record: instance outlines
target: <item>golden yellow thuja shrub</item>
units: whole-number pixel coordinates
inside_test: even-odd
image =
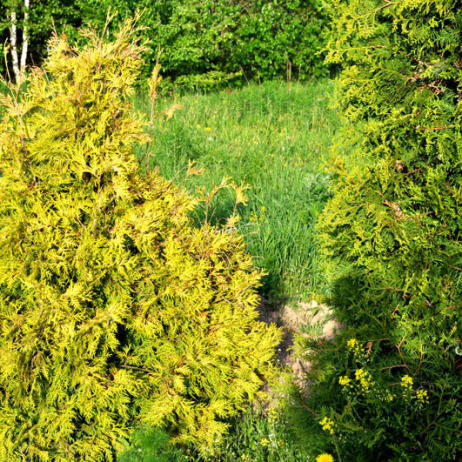
[[[129,98],[141,64],[142,45],[137,42],[133,23],[126,23],[112,43],[106,43],[92,31],[87,33],[89,44],[81,50],[71,47],[63,36],[51,38],[49,58],[42,69],[32,69],[25,92],[9,85],[0,131],[0,419],[0,460],[112,460],[135,424],[148,424],[165,427],[181,442],[207,448],[227,429],[226,419],[236,414],[253,398],[271,371],[271,363],[279,336],[277,328],[257,321],[258,287],[260,276],[234,228],[219,229],[210,225],[195,227],[189,215],[197,201],[153,171],[142,176],[132,150],[135,143],[148,142],[141,117],[134,115]]]

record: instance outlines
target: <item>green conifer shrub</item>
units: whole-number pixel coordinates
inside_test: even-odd
[[[345,461],[364,449],[364,460],[455,460],[462,452],[462,387],[460,347],[462,340],[462,219],[462,130],[462,2],[454,0],[333,0],[333,34],[329,46],[329,59],[344,66],[337,84],[336,100],[345,117],[345,127],[334,150],[337,156],[333,160],[334,194],[318,222],[333,289],[333,300],[338,318],[346,323],[345,339],[350,339],[347,348],[342,344],[337,355],[326,350],[321,362],[325,361],[312,401],[328,420],[321,421],[325,432],[332,432]]]
[[[134,144],[148,141],[143,120],[133,113],[130,98],[141,64],[142,46],[134,37],[136,30],[131,21],[123,26],[112,43],[105,43],[94,31],[86,32],[90,44],[81,50],[71,47],[64,37],[54,36],[50,42],[50,53],[43,69],[32,69],[26,90],[18,95],[12,85],[1,101],[5,108],[0,127],[0,414],[0,461],[31,460],[112,460],[136,424],[166,428],[180,442],[207,449],[227,428],[226,419],[245,407],[271,372],[271,362],[280,334],[275,327],[257,321],[258,286],[260,275],[232,226],[220,229],[207,224],[197,228],[189,216],[198,201],[154,172],[142,175],[132,150]]]

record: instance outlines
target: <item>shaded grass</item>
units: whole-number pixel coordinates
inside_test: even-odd
[[[314,462],[315,458],[320,452],[319,445],[309,440],[308,444],[295,433],[295,429],[290,425],[287,419],[287,413],[284,408],[269,408],[266,416],[260,407],[253,411],[249,409],[240,416],[231,421],[230,431],[213,449],[210,453],[201,454],[190,448],[181,448],[170,443],[168,434],[158,429],[137,429],[126,443],[126,451],[117,458],[118,462],[235,462],[239,461],[256,462]]]
[[[320,272],[318,254],[315,243],[314,223],[328,196],[326,187],[328,179],[322,169],[329,144],[339,124],[338,116],[328,105],[333,86],[331,81],[323,81],[289,86],[279,82],[271,82],[260,85],[251,85],[240,90],[206,94],[193,94],[182,96],[179,101],[185,107],[169,121],[156,124],[153,131],[154,142],[151,147],[151,166],[158,165],[163,176],[178,182],[184,176],[189,160],[194,160],[205,172],[199,177],[190,177],[184,185],[192,191],[201,186],[209,190],[227,176],[236,183],[245,182],[250,188],[247,193],[249,200],[247,207],[240,207],[239,212],[242,217],[239,227],[245,238],[248,249],[255,258],[256,264],[266,271],[263,292],[266,297],[277,300],[283,296],[302,298],[308,297],[315,291],[321,293],[324,285]],[[218,221],[230,214],[233,202],[231,194],[224,193],[217,199],[214,218]],[[148,97],[137,96],[136,108],[146,113],[150,112]],[[161,110],[174,101],[163,99],[158,102],[157,111]],[[139,150],[138,155],[144,167],[146,159],[144,150]]]

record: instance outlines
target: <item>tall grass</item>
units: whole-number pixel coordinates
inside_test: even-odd
[[[225,176],[238,183],[243,181],[251,187],[248,191],[249,204],[238,211],[241,215],[240,230],[245,236],[248,248],[259,266],[267,272],[264,282],[264,295],[272,300],[284,296],[302,298],[308,297],[314,292],[322,291],[323,283],[320,273],[314,233],[314,223],[327,198],[326,184],[328,180],[323,172],[323,166],[330,141],[339,124],[338,115],[328,106],[333,83],[325,80],[308,84],[287,84],[276,82],[248,86],[240,90],[206,94],[193,94],[182,96],[179,100],[184,107],[166,124],[157,124],[153,131],[154,141],[151,148],[151,164],[159,166],[162,175],[175,181],[183,177],[190,159],[205,170],[202,176],[190,178],[185,185],[193,191],[202,186],[209,190]],[[228,212],[233,199],[223,194],[217,204],[214,218],[218,220]],[[149,113],[148,98],[140,95],[135,102],[138,109]],[[159,101],[158,111],[172,103],[172,99]],[[141,149],[137,154],[145,165],[145,152]]]

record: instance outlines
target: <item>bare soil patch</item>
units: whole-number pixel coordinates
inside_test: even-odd
[[[343,326],[334,316],[332,310],[328,305],[313,300],[308,302],[286,303],[275,307],[263,301],[260,307],[260,320],[267,322],[273,322],[282,327],[283,333],[282,341],[279,347],[278,361],[282,369],[292,371],[292,380],[300,389],[304,395],[309,395],[309,382],[305,379],[312,366],[312,362],[302,358],[308,355],[309,351],[299,352],[294,350],[294,337],[297,335],[319,341],[331,341]]]

